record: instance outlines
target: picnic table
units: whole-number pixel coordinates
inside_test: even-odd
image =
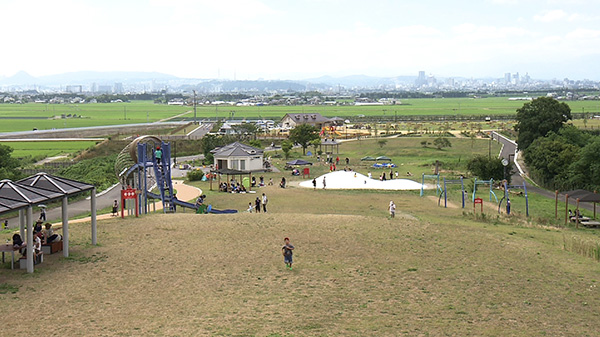
[[[0,250],[2,253],[2,263],[6,262],[5,261],[5,252],[11,252],[11,269],[14,269],[14,260],[15,251],[17,251],[13,248],[13,244],[2,244],[4,245],[0,245]]]

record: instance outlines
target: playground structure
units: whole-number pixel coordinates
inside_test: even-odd
[[[127,210],[135,210],[135,214],[146,214],[149,212],[150,200],[161,200],[163,207],[163,212],[176,212],[176,206],[180,206],[197,210],[198,206],[184,201],[178,200],[174,192],[171,177],[171,153],[170,144],[165,142],[154,136],[142,136],[135,139],[120,152],[115,163],[115,171],[122,185],[130,189],[135,190],[138,198],[134,200],[130,198],[122,198],[122,208],[127,203]],[[160,148],[162,152],[161,158],[156,158],[154,150]],[[156,189],[158,189],[158,193],[150,192]],[[133,206],[130,201],[137,201]]]
[[[336,131],[336,127],[334,126],[324,126],[321,130],[319,134],[322,137],[331,137],[335,138],[337,136],[343,136],[341,135],[343,134],[338,131]]]
[[[477,185],[484,185],[488,184],[489,186],[489,200],[491,203],[492,199],[492,195],[493,196],[498,204],[499,201],[496,195],[493,191],[493,177],[489,180],[477,180],[477,178],[474,179],[474,184],[472,198],[473,202],[476,198]]]
[[[422,197],[424,193],[425,181],[427,179],[434,179],[436,182],[436,195],[438,194],[438,190],[440,194],[444,192],[443,191],[440,185],[440,177],[439,173],[435,175],[430,175],[422,174],[422,181],[421,185],[420,196]]]
[[[450,184],[459,184],[460,182],[461,188],[462,209],[463,208],[465,208],[465,192],[463,178],[461,175],[460,179],[452,179],[454,180],[443,178],[444,187],[443,191],[438,199],[438,205],[439,207],[442,195],[444,196],[444,207],[447,208],[447,185]]]
[[[504,190],[504,194],[503,198],[499,201],[498,206],[498,213],[500,213],[500,210],[502,206],[502,202],[506,199],[506,206],[505,204],[507,216],[508,215],[510,215],[511,210],[511,206],[510,197],[509,195],[510,189],[523,189],[524,191],[526,211],[526,216],[529,217],[529,207],[527,190],[525,182],[523,182],[523,185],[508,185],[507,181],[505,179],[503,182]]]

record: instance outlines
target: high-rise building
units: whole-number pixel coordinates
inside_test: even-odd
[[[504,76],[504,80],[505,84],[510,84],[511,82],[511,73],[505,73]]]
[[[117,82],[115,83],[114,84],[114,93],[119,94],[123,93],[124,92],[123,85],[122,83]]]
[[[415,84],[418,86],[426,85],[427,83],[427,78],[425,74],[425,71],[419,71],[417,79],[415,80]]]

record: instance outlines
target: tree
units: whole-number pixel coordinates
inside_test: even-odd
[[[535,139],[546,136],[551,131],[558,132],[566,121],[572,119],[570,107],[565,103],[560,103],[556,100],[550,97],[540,97],[524,104],[521,108],[517,109],[517,113],[515,129],[518,133],[517,143],[520,150],[525,150],[532,144]]]
[[[502,160],[499,158],[488,158],[488,156],[479,155],[470,160],[467,165],[467,169],[474,175],[482,179],[487,180],[491,178],[495,180],[503,180],[505,176],[505,168],[506,170],[506,178],[509,184],[511,180],[512,168],[512,164],[510,161],[506,168],[502,164]]]
[[[440,150],[443,148],[452,146],[451,142],[446,138],[442,137],[437,137],[433,142],[434,145]]]
[[[569,182],[571,187],[582,188],[590,190],[595,190],[600,189],[600,137],[594,137],[591,142],[581,149],[579,153],[579,159],[570,166],[568,171],[570,172]]]
[[[315,140],[320,138],[318,133],[318,129],[314,126],[307,124],[300,124],[290,131],[290,136],[289,138],[292,142],[297,143],[301,146],[303,150],[303,154],[306,154],[306,149],[309,145],[311,141]]]
[[[10,147],[5,145],[0,145],[0,179],[4,179],[17,180],[22,176],[18,168],[20,164],[18,159],[11,156],[12,151],[14,150]]]
[[[232,125],[232,129],[234,130],[236,135],[240,140],[251,139],[256,139],[256,135],[258,132],[258,128],[256,124],[252,123],[241,123],[243,124],[236,125]]]
[[[545,186],[555,189],[557,188],[562,189],[566,187],[565,182],[569,180],[569,166],[578,159],[579,147],[568,143],[563,137],[551,132],[548,137],[544,137],[538,138],[530,145],[525,153],[525,161],[530,169],[532,177]]]
[[[388,141],[385,139],[379,139],[377,142],[377,143],[380,147],[381,148],[386,145]]]
[[[312,140],[310,143],[314,150],[314,154],[316,155],[317,154],[317,150],[321,144],[321,139],[319,138]]]
[[[281,145],[282,149],[282,150],[284,153],[285,159],[288,159],[290,150],[293,148],[293,144],[292,142],[288,140],[284,140]]]

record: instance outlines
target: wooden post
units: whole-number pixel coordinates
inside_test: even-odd
[[[596,202],[594,202],[594,208],[593,213],[594,211],[593,216],[594,214],[594,219],[596,219]],[[596,192],[598,191],[594,190],[594,194],[598,193]]]
[[[569,196],[567,193],[565,196],[565,225],[569,224],[568,223],[568,206],[569,208],[568,202]]]
[[[558,190],[555,190],[555,219],[558,219],[558,192],[559,194]]]
[[[576,200],[576,229],[580,228],[579,227],[580,217],[579,204],[580,200],[578,197]]]

